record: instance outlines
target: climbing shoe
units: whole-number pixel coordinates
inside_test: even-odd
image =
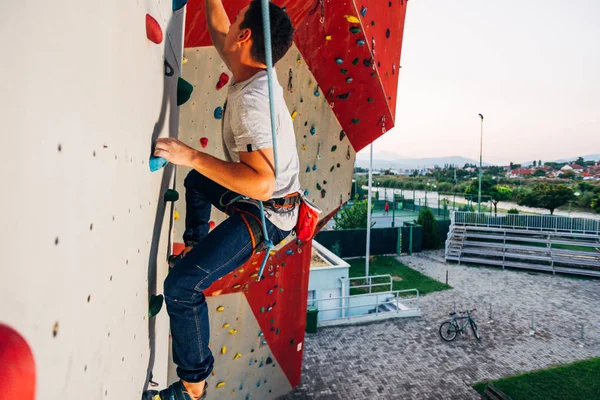
[[[206,398],[207,394],[207,383],[205,382],[203,391],[202,395],[198,397],[194,397],[187,392],[183,384],[179,381],[170,386],[166,389],[160,391],[150,390],[145,391],[142,396],[142,400],[202,400]]]

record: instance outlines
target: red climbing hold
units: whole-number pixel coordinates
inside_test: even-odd
[[[208,138],[204,137],[203,137],[200,139],[200,143],[203,148],[206,148],[208,144]]]
[[[214,229],[215,225],[215,222],[214,221],[210,221],[209,223],[209,227],[211,230]]]
[[[219,78],[219,80],[216,86],[216,89],[219,90],[225,86],[229,81],[230,78],[229,77],[226,73],[222,73]]]
[[[147,38],[151,41],[157,44],[162,43],[163,39],[163,33],[159,23],[153,17],[146,13],[146,30]]]
[[[8,326],[0,324],[0,377],[0,392],[3,398],[10,399],[35,400],[36,380],[35,362],[30,348],[22,336],[17,332]]]

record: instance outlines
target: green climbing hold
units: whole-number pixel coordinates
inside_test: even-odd
[[[335,96],[339,99],[342,100],[346,100],[350,96],[350,92],[342,94]]]
[[[181,77],[178,78],[177,93],[177,105],[179,106],[187,102],[190,98],[193,91],[193,85],[192,85]]]
[[[320,184],[318,183],[316,183],[316,187],[318,190],[322,190],[322,188]]]
[[[343,68],[341,68],[340,71],[342,74],[347,74],[348,72],[348,70]]]
[[[375,101],[373,99],[369,97],[368,99],[367,97],[367,102],[372,103]]]
[[[261,307],[260,312],[263,313],[265,312],[265,308],[263,307]]]
[[[374,73],[373,71],[371,74],[371,77],[375,77],[376,75],[375,71]]]
[[[170,189],[169,189],[165,192],[164,197],[164,201],[167,202],[174,202],[178,200],[179,198],[179,194],[176,190]]]
[[[337,145],[333,145],[331,149],[332,152],[336,151],[337,147]]]
[[[373,61],[369,59],[364,59],[363,61],[363,65],[366,67],[371,67],[373,65]]]
[[[333,166],[330,168],[330,172],[332,172],[335,168],[335,166]]]
[[[149,318],[151,318],[155,316],[161,311],[163,304],[164,296],[162,295],[151,295],[149,302],[149,310],[148,314]]]
[[[352,121],[353,124],[358,124],[360,121],[361,120],[357,118],[353,118]]]
[[[271,319],[270,322],[272,324],[274,324],[275,320],[273,319]]]
[[[353,34],[357,34],[361,32],[360,28],[355,26],[353,26],[349,28],[350,32]]]
[[[359,62],[359,58],[357,56],[352,62],[352,64],[356,66],[358,63]]]
[[[389,28],[386,30],[386,38],[390,38],[391,32]]]

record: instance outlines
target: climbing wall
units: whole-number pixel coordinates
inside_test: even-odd
[[[46,2],[4,2],[0,6],[2,29],[0,44],[5,55],[0,70],[4,78],[0,86],[5,155],[0,160],[5,190],[1,198],[2,254],[0,289],[0,324],[18,332],[32,352],[35,380],[2,382],[2,395],[13,399],[11,389],[23,394],[29,384],[34,386],[39,399],[138,399],[152,370],[154,381],[164,384],[167,378],[168,348],[168,319],[166,313],[149,319],[149,297],[161,289],[167,269],[165,261],[169,253],[172,204],[164,202],[163,195],[174,183],[172,167],[151,174],[149,167],[150,148],[155,138],[178,135],[177,83],[181,62],[184,10],[173,11],[172,2],[141,0],[134,2],[102,2],[88,3]],[[0,366],[16,365],[1,352]],[[18,357],[25,351],[11,352]],[[6,393],[3,384],[12,386]]]
[[[408,0],[355,0],[351,1],[317,0],[306,1],[288,0],[275,0],[276,4],[285,8],[296,29],[294,40],[327,101],[331,105],[338,120],[357,152],[393,127],[395,123],[395,109],[405,17]],[[206,28],[204,1],[191,0],[187,10],[185,44],[186,48],[212,45]],[[223,0],[224,6],[230,18],[234,17],[245,2]]]

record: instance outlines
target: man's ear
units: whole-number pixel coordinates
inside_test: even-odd
[[[248,42],[252,37],[252,32],[250,29],[246,28],[247,29],[243,29],[238,36],[237,42],[241,44]]]

